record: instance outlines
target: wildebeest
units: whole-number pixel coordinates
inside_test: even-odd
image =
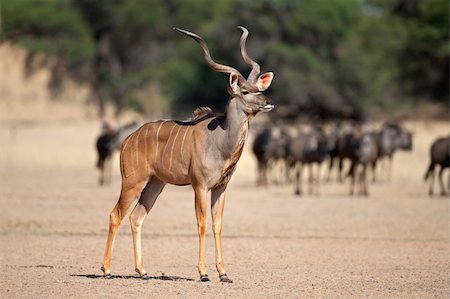
[[[335,158],[339,159],[338,160],[338,181],[342,183],[342,174],[344,162],[347,159],[351,161],[354,157],[354,150],[353,146],[354,132],[358,129],[352,126],[352,127],[345,129],[346,130],[340,128],[334,132],[335,136],[334,146],[330,149],[330,153],[329,176],[333,167]]]
[[[408,151],[412,150],[413,143],[412,142],[412,134],[404,128],[404,127],[397,123],[385,123],[382,127],[379,132],[376,133],[376,138],[378,150],[378,157],[372,163],[373,181],[376,181],[376,170],[377,162],[380,160],[386,159],[387,163],[387,178],[389,181],[391,177],[392,165],[392,161],[395,151],[399,149]]]
[[[137,122],[131,122],[116,130],[115,131],[109,123],[105,122],[102,126],[102,131],[100,135],[96,141],[96,146],[98,157],[96,166],[100,171],[99,185],[102,185],[106,183],[110,183],[111,179],[111,162],[114,151],[119,150],[123,141],[137,128]]]
[[[340,141],[346,133],[339,123],[338,123],[328,135],[327,134],[329,153],[329,164],[327,178],[326,180],[329,181],[331,180],[331,174],[334,164],[335,160],[338,159],[341,166],[338,172],[338,180],[341,181],[342,179],[341,175],[342,167],[342,159],[344,159],[344,156],[340,157],[342,154],[343,143]]]
[[[326,137],[321,127],[315,127],[308,133],[299,132],[297,136],[293,137],[288,148],[288,163],[294,166],[295,174],[295,188],[294,193],[298,195],[302,194],[302,173],[304,165],[309,166],[309,193],[313,194],[315,189],[315,193],[318,194],[319,190],[320,168],[321,164],[325,159],[328,153],[328,146]],[[317,164],[317,172],[314,176],[314,164]]]
[[[359,186],[358,194],[361,195],[368,196],[369,194],[368,190],[367,173],[368,165],[372,164],[375,159],[376,161],[378,154],[378,148],[376,139],[376,135],[372,132],[364,132],[358,127],[349,138],[349,142],[351,149],[351,166],[349,172],[351,178],[350,187],[350,195],[354,194],[355,184],[355,180]]]
[[[430,178],[429,196],[433,196],[434,183],[435,169],[436,165],[440,165],[439,176],[439,180],[441,192],[441,195],[446,195],[443,181],[442,176],[445,169],[450,167],[450,141],[449,143],[450,136],[439,138],[432,143],[430,150],[430,164],[426,173],[424,177],[425,181]],[[449,179],[448,186],[450,189],[450,174]]]
[[[287,145],[289,141],[289,135],[282,129],[276,129],[276,130],[265,127],[255,137],[252,148],[258,163],[258,174],[257,185],[268,185],[268,171],[277,163],[284,164],[287,153]]]

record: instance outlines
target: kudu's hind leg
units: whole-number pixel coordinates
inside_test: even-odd
[[[131,227],[133,240],[135,261],[135,270],[141,277],[146,278],[146,272],[144,269],[142,258],[141,239],[141,231],[142,225],[146,217],[152,208],[158,196],[162,191],[165,185],[165,183],[160,180],[156,177],[153,177],[147,185],[142,192],[139,200],[135,207],[131,213],[129,218]]]
[[[224,266],[224,262],[222,254],[221,236],[222,228],[222,223],[224,206],[225,196],[225,187],[212,190],[211,195],[211,208],[213,224],[213,231],[215,240],[216,258],[216,268],[219,274],[220,282],[226,282],[230,283],[233,281],[227,277]]]
[[[111,255],[112,255],[113,246],[117,231],[122,221],[130,207],[133,202],[139,197],[142,190],[146,182],[142,181],[131,188],[124,189],[123,184],[120,197],[118,201],[113,209],[110,214],[110,219],[108,236],[105,250],[103,266],[102,265],[101,269],[104,273],[105,277],[109,278],[111,277],[110,272]]]

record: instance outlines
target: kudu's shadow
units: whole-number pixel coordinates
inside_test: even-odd
[[[194,279],[176,276],[169,276],[162,274],[163,275],[155,276],[151,276],[149,275],[144,278],[142,278],[136,275],[110,275],[112,276],[108,279],[127,279],[148,280],[153,280],[174,281],[195,281]],[[103,275],[91,274],[69,274],[69,276],[74,277],[82,277],[92,279],[105,279]]]

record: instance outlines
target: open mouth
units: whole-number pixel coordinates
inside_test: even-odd
[[[273,104],[270,104],[260,107],[260,110],[267,112],[273,109],[274,107],[274,105]]]

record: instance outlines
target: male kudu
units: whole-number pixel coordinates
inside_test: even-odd
[[[221,282],[232,282],[226,275],[222,253],[221,239],[222,221],[226,187],[241,155],[248,132],[250,119],[260,111],[271,111],[274,107],[261,92],[269,87],[273,78],[273,73],[269,72],[259,76],[260,66],[247,55],[246,44],[248,32],[245,28],[239,27],[243,32],[240,40],[241,54],[245,62],[253,68],[246,80],[240,72],[231,67],[214,62],[211,57],[207,46],[201,37],[191,32],[173,28],[197,41],[203,50],[205,60],[213,70],[229,74],[229,82],[228,91],[231,96],[224,114],[216,115],[208,108],[197,109],[192,120],[186,122],[171,120],[162,120],[145,124],[126,139],[121,148],[120,163],[122,182],[121,194],[117,203],[110,214],[110,225],[102,269],[106,278],[110,278],[110,267],[113,244],[119,226],[134,200],[139,200],[129,216],[133,237],[136,272],[143,278],[148,277],[144,268],[141,253],[141,231],[142,223],[166,184],[183,185],[192,185],[195,193],[195,210],[198,224],[199,244],[199,254],[198,269],[201,281],[209,281],[205,265],[205,245],[207,202],[207,192],[211,189],[211,206],[216,253],[216,266]]]

